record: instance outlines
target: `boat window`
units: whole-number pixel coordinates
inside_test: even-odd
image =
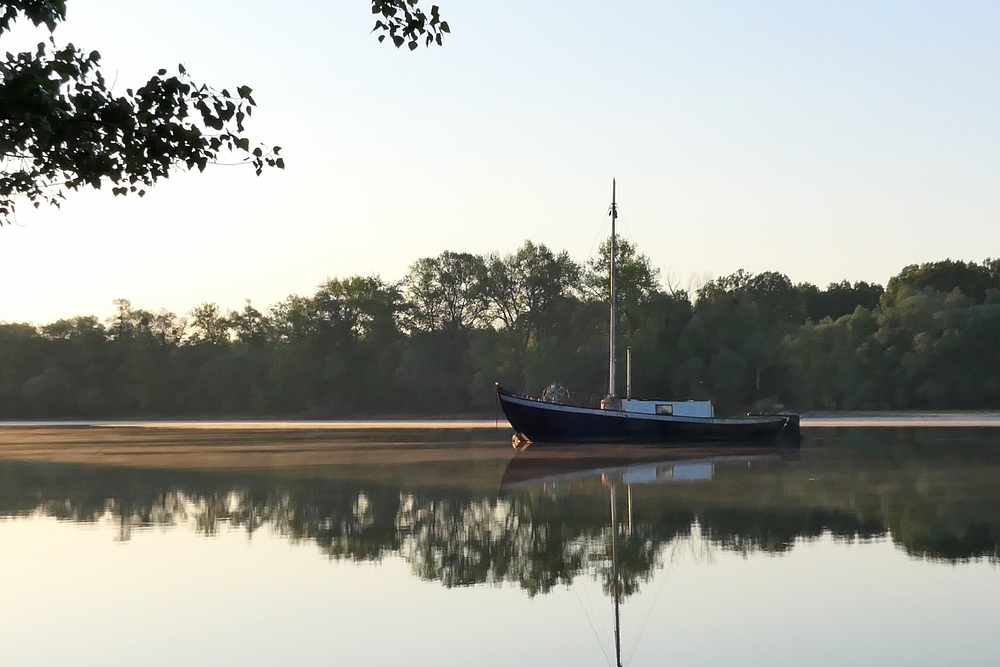
[[[673,404],[657,404],[655,407],[655,413],[658,415],[673,415]]]

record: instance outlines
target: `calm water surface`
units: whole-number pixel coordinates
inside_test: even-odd
[[[0,665],[606,665],[614,663],[614,592],[619,591],[623,665],[994,665],[1000,663],[1000,429],[810,429],[801,451],[747,450],[549,449],[534,446],[515,455],[505,432],[449,430],[289,433],[247,429],[208,436],[188,432],[148,433],[98,430],[8,435],[0,456]]]

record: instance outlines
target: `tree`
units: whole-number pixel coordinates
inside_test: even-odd
[[[246,298],[244,308],[240,311],[229,311],[227,320],[233,331],[237,340],[245,344],[260,345],[270,340],[273,328],[270,318],[253,306],[250,300]]]
[[[217,304],[206,302],[195,307],[190,313],[192,320],[194,342],[204,342],[212,344],[218,344],[228,341],[230,324],[221,311]]]
[[[660,293],[660,270],[653,267],[648,257],[638,251],[635,245],[621,238],[617,243],[617,255],[615,264],[616,292],[619,319],[625,339],[629,340],[640,324],[640,312],[643,306]],[[610,267],[611,245],[609,238],[601,247],[597,256],[589,260],[584,269],[582,279],[583,292],[588,300],[604,303],[610,303]]]
[[[685,365],[689,390],[691,394],[713,396],[724,407],[748,406],[773,400],[780,384],[775,376],[780,369],[780,342],[785,335],[794,331],[805,320],[801,297],[786,275],[775,272],[755,274],[740,270],[733,274],[712,280],[699,290],[691,322],[684,332],[680,344],[688,359]]]
[[[486,266],[483,256],[446,251],[437,257],[427,257],[417,260],[401,283],[406,300],[403,321],[409,336],[395,372],[395,379],[411,404],[426,412],[439,415],[442,411],[456,412],[468,406],[472,372],[469,353],[471,332],[475,326],[482,323],[487,304],[483,288]]]
[[[396,285],[387,283],[377,276],[353,276],[345,279],[332,279],[321,285],[315,298],[324,304],[323,309],[335,315],[334,321],[350,334],[344,350],[345,376],[348,380],[346,401],[336,406],[336,410],[370,410],[374,407],[384,408],[394,404],[394,379],[403,340],[399,325],[403,303],[402,294]]]
[[[546,343],[559,323],[567,320],[568,312],[576,302],[574,296],[579,290],[580,268],[565,251],[556,254],[544,245],[527,241],[514,253],[505,255],[491,254],[487,259],[482,284],[483,294],[488,304],[484,320],[490,325],[500,327],[497,335],[476,341],[477,385],[484,386],[484,372],[508,382],[515,381],[519,387],[534,386],[539,372],[548,375],[549,370],[532,369],[539,360],[548,368],[553,358],[545,352]]]
[[[147,189],[178,170],[202,170],[228,152],[253,166],[258,176],[265,167],[285,168],[279,147],[252,146],[243,126],[256,105],[250,86],[237,86],[234,94],[195,81],[180,64],[174,74],[162,68],[144,84],[121,95],[114,92],[103,74],[100,53],[68,44],[58,47],[52,34],[66,18],[66,0],[5,0],[0,3],[0,38],[20,19],[47,28],[51,36],[34,50],[7,55],[0,63],[0,161],[0,225],[13,219],[18,199],[25,199],[37,208],[44,202],[58,207],[68,192],[87,187],[99,189],[108,184],[115,196],[144,195]],[[372,12],[378,16],[373,30],[382,42],[387,35],[398,48],[406,43],[413,51],[422,37],[429,44],[442,44],[442,34],[451,31],[435,4],[427,16],[414,0],[372,0]]]
[[[487,259],[483,290],[489,304],[488,316],[508,330],[519,330],[524,334],[525,342],[545,328],[552,316],[552,306],[561,298],[579,288],[580,267],[564,251],[556,255],[547,246],[526,241],[515,253],[504,256],[493,254]]]
[[[683,376],[682,372],[684,357],[679,348],[680,340],[692,317],[692,305],[683,289],[670,294],[659,292],[651,296],[639,309],[638,327],[630,335],[628,341],[633,350],[633,382],[635,396],[678,396],[686,393],[682,384]]]
[[[418,331],[431,331],[469,329],[481,320],[486,308],[486,300],[483,293],[482,281],[485,271],[485,260],[479,255],[446,251],[435,258],[421,258],[411,265],[409,272],[402,282],[408,305],[407,322],[408,328]]]
[[[807,321],[795,334],[786,337],[781,348],[784,361],[790,370],[789,392],[800,407],[809,408],[844,409],[879,408],[878,379],[882,376],[880,365],[884,357],[873,336],[878,325],[868,309],[858,306],[852,314],[837,319],[827,318]]]
[[[977,303],[983,303],[986,298],[986,292],[990,289],[1000,289],[1000,273],[997,261],[988,259],[981,263],[947,260],[909,265],[903,268],[900,273],[890,279],[886,287],[886,305],[892,305],[898,292],[906,285],[919,291],[926,287],[945,293],[958,289]]]
[[[859,281],[852,284],[845,280],[839,283],[830,283],[825,291],[810,283],[803,283],[796,286],[796,291],[800,294],[806,313],[806,317],[814,322],[819,322],[828,317],[834,320],[853,313],[858,306],[871,310],[877,306],[884,291],[881,285]]]
[[[317,298],[329,300],[337,305],[340,317],[359,340],[369,340],[375,343],[390,342],[396,338],[399,333],[399,319],[403,304],[402,294],[395,285],[387,283],[377,276],[352,276],[345,279],[332,279],[321,285],[317,293]]]
[[[639,303],[648,299],[660,290],[660,270],[653,267],[648,257],[638,251],[633,243],[620,238],[617,243],[616,272],[616,292],[619,304],[628,304]],[[590,259],[585,266],[582,281],[584,293],[591,300],[607,302],[609,298],[610,286],[609,282],[611,246],[610,239],[602,244],[597,256]]]
[[[798,323],[803,321],[805,312],[801,298],[786,275],[771,271],[753,274],[741,269],[735,273],[710,281],[698,291],[698,303],[730,303],[753,302],[759,306],[768,320],[790,323]]]

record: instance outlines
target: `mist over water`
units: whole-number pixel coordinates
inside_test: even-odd
[[[770,449],[530,448],[514,453],[503,429],[394,429],[306,431],[291,429],[175,429],[165,428],[5,429],[0,447],[0,613],[5,659],[16,665],[319,664],[607,664],[612,651],[614,564],[618,564],[623,664],[871,664],[991,664],[995,653],[990,637],[1000,617],[1000,487],[1000,432],[982,428],[856,428],[808,430],[801,451]],[[612,488],[617,512],[615,530],[610,522]]]

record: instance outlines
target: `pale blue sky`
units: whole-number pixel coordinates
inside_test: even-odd
[[[221,86],[252,85],[259,107],[250,128],[254,138],[284,146],[288,170],[255,178],[249,169],[218,166],[201,175],[181,175],[140,200],[115,198],[108,192],[76,194],[61,210],[19,211],[19,226],[0,228],[0,270],[6,285],[0,319],[44,321],[77,314],[109,315],[113,297],[127,297],[140,307],[185,312],[202,300],[237,308],[245,297],[262,306],[313,288],[327,277],[376,273],[398,280],[412,260],[447,249],[476,252],[511,251],[528,237],[585,260],[594,244],[615,176],[626,231],[663,271],[683,284],[693,275],[772,270],[821,285],[843,278],[883,282],[905,264],[948,257],[974,259],[1000,255],[1000,39],[1000,4],[993,2],[572,2],[439,0],[453,31],[443,47],[409,53],[376,43],[369,6],[364,0],[311,1],[69,0],[69,21],[57,31],[57,39],[99,49],[121,88],[136,83],[156,69],[183,61],[194,77]],[[26,31],[2,42],[5,50],[33,43],[39,36]]]

